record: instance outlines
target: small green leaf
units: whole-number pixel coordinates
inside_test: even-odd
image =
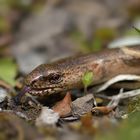
[[[13,61],[13,59],[9,58],[0,58],[0,78],[13,85],[15,84],[15,79],[14,79],[16,75],[17,71],[17,66]]]
[[[125,36],[136,36],[140,35],[140,33],[139,29],[136,28],[132,29],[133,28],[126,30],[124,33]]]
[[[132,27],[139,33],[140,33],[140,29],[139,29],[135,27]]]
[[[82,78],[82,81],[85,87],[88,87],[93,81],[93,72],[86,72]]]

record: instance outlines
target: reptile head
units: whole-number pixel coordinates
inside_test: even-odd
[[[67,70],[60,65],[60,66],[57,65],[43,64],[36,68],[30,73],[26,76],[25,81],[25,85],[31,89],[28,92],[32,94],[33,95],[41,96],[42,95],[48,95],[50,94],[59,92],[64,91],[71,88],[72,86],[73,88],[75,84],[76,86],[78,82],[77,80],[79,79],[79,81],[80,81],[78,73],[75,75],[71,74],[74,72],[72,70],[68,68]]]
[[[43,65],[41,65],[36,68],[30,73],[27,75],[24,81],[25,85],[29,87],[30,87],[30,89],[29,93],[34,94],[32,95],[37,95],[48,94],[46,93],[50,94],[61,90],[62,86],[61,88],[61,83],[63,79],[63,75],[60,70],[58,72],[58,69],[51,65],[41,64]]]

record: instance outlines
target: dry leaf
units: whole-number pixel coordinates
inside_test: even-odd
[[[112,107],[105,106],[101,106],[99,107],[95,107],[92,109],[92,113],[95,113],[93,114],[98,116],[99,115],[106,115],[113,111],[114,108]]]
[[[64,98],[64,99],[58,102],[52,107],[53,111],[58,113],[60,116],[61,117],[65,117],[70,115],[71,113],[71,94],[68,92]]]
[[[81,119],[81,121],[82,125],[81,130],[82,128],[85,133],[89,133],[94,134],[95,130],[94,126],[93,125],[93,119],[91,118],[93,118],[91,113],[92,112],[88,113],[82,116]]]
[[[72,102],[72,115],[75,116],[83,116],[81,115],[88,113],[89,111],[90,113],[94,105],[94,101],[93,94],[88,94],[84,96],[76,99],[76,100]]]

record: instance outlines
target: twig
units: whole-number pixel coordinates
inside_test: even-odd
[[[95,92],[97,93],[105,90],[110,86],[118,82],[127,80],[128,81],[140,81],[140,76],[134,75],[119,75],[111,79],[99,87]]]
[[[135,89],[137,90],[126,91],[128,92],[122,92],[121,95],[120,99],[124,99],[136,96],[140,95],[140,89]],[[115,98],[117,98],[115,97],[119,95],[116,95],[112,96],[100,95],[99,96],[97,95],[95,96],[106,99],[111,100]]]
[[[123,89],[124,88],[120,89],[120,91],[118,95],[114,96],[113,97],[111,101],[109,102],[107,106],[110,107],[115,107],[119,104],[121,97],[122,99],[123,93]]]

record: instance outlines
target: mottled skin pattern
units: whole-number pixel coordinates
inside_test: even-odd
[[[89,54],[81,56],[77,56],[60,60],[50,64],[43,64],[39,66],[30,73],[29,73],[25,79],[25,85],[30,88],[29,92],[33,95],[41,96],[68,90],[71,89],[82,88],[83,86],[82,81],[82,77],[85,73],[85,72],[89,71],[93,72],[94,76],[94,79],[92,85],[94,85],[99,84],[108,80],[111,78],[120,74],[135,74],[140,75],[140,46],[135,46],[137,47],[128,48],[124,47],[123,49],[117,49],[107,50],[94,54]]]

